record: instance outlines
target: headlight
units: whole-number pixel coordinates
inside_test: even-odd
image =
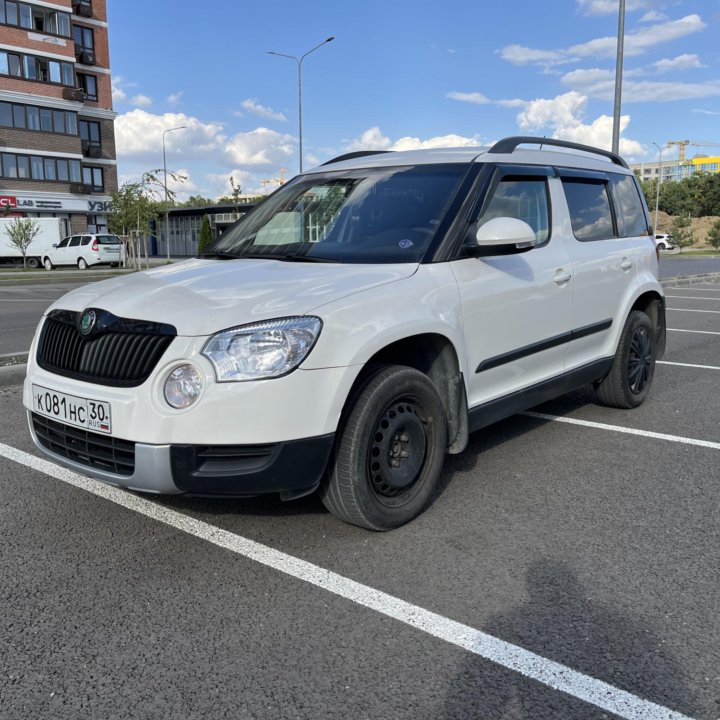
[[[202,389],[202,379],[198,371],[192,365],[181,365],[173,370],[166,379],[164,387],[164,395],[165,399],[170,406],[177,409],[185,409],[194,403],[199,396]]]
[[[212,337],[205,346],[202,352],[214,365],[218,382],[239,381],[279,377],[292,371],[302,362],[312,349],[320,333],[322,322],[318,317],[302,317],[286,318],[236,327],[222,332]]]

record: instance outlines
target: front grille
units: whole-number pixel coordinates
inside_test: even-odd
[[[89,432],[83,429],[63,424],[32,412],[33,429],[41,446],[56,454],[86,466],[118,475],[128,477],[133,475],[135,466],[135,443],[111,437]]]
[[[78,324],[81,313],[62,310],[52,311],[45,320],[38,343],[37,360],[40,367],[56,374],[98,384],[127,387],[139,386],[147,379],[161,357],[176,335],[176,330],[172,326],[117,317],[106,311],[93,309],[97,321],[89,333],[82,335]]]

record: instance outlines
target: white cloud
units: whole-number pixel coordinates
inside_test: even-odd
[[[393,142],[387,137],[383,135],[379,127],[376,126],[363,132],[361,136],[349,142],[346,148],[347,152],[363,150],[388,150]]]
[[[598,38],[563,49],[555,50],[534,49],[518,45],[511,45],[499,50],[502,59],[517,65],[535,64],[546,67],[563,63],[572,62],[591,57],[610,58],[615,56],[617,49],[617,36],[609,36]],[[652,47],[666,44],[688,35],[702,31],[708,26],[696,13],[676,20],[658,23],[634,33],[625,33],[624,51],[626,56],[635,56],[643,54]]]
[[[587,15],[618,14],[619,5],[617,0],[577,0],[579,10]],[[626,11],[630,12],[648,7],[651,3],[651,0],[627,0],[626,5]]]
[[[509,108],[521,108],[525,107],[528,103],[528,101],[521,99],[516,98],[514,99],[502,99],[494,102],[499,106]]]
[[[281,164],[295,153],[295,139],[290,135],[282,134],[267,128],[261,127],[249,132],[241,132],[232,137],[227,145],[226,154],[230,161],[236,165],[264,165]]]
[[[692,109],[692,112],[714,116],[720,116],[720,112],[716,111],[712,111],[703,109]]]
[[[127,99],[127,95],[122,86],[124,79],[120,76],[112,77],[111,81],[112,95],[112,99],[113,103],[118,102],[123,102]]]
[[[640,22],[654,22],[663,21],[667,19],[667,17],[664,13],[653,10],[650,10],[643,15],[640,19]]]
[[[115,128],[118,156],[120,160],[132,157],[153,162],[162,158],[162,145],[163,131],[186,125],[185,129],[165,134],[167,152],[180,156],[193,155],[205,155],[214,151],[222,150],[226,138],[223,134],[223,127],[218,123],[205,123],[194,117],[179,113],[152,114],[140,109],[136,109],[116,117]]]
[[[178,91],[178,92],[171,94],[166,97],[166,103],[172,107],[173,107],[179,104],[184,94],[184,91]]]
[[[173,170],[172,176],[168,169],[168,178],[167,182],[168,190],[175,193],[177,200],[184,200],[197,191],[198,187],[191,177],[190,171],[186,168]]]
[[[232,177],[235,186],[240,188],[242,194],[265,194],[258,189],[263,187],[258,178],[248,171],[235,168],[226,173],[213,173],[205,175],[205,179],[211,188],[208,192],[209,196],[215,199],[223,196],[228,197],[232,196],[232,186],[229,179]],[[249,187],[256,184],[258,187]]]
[[[287,119],[283,113],[275,111],[268,107],[261,105],[256,98],[248,98],[241,103],[241,106],[248,112],[263,118],[279,121],[286,121]]]
[[[131,98],[130,103],[137,107],[149,107],[153,102],[151,98],[145,95],[141,94],[137,94]]]
[[[400,138],[394,142],[382,133],[380,128],[376,126],[363,132],[361,136],[349,142],[345,148],[346,152],[365,150],[385,150],[400,151],[435,148],[477,146],[482,144],[477,136],[471,138],[453,134],[433,137],[425,140],[416,137],[406,136]]]
[[[658,73],[664,73],[705,67],[700,61],[698,55],[694,54],[683,54],[671,59],[662,59],[652,64],[657,69]]]
[[[475,104],[488,104],[490,101],[482,94],[478,92],[471,92],[469,93],[452,91],[447,93],[446,97],[459,101]]]
[[[574,91],[549,99],[537,99],[529,102],[527,106],[517,117],[518,125],[522,131],[537,133],[550,130],[553,138],[572,141],[606,149],[611,149],[613,117],[602,115],[588,124],[582,121],[586,113],[588,97]],[[628,156],[642,155],[644,151],[641,145],[636,141],[621,137],[620,142],[620,154]],[[629,126],[630,117],[626,115],[621,117],[620,127],[621,133]]]

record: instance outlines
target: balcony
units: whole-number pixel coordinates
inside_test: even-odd
[[[63,89],[63,99],[78,102],[85,102],[87,99],[87,95],[82,89],[78,88],[71,88],[67,87]]]

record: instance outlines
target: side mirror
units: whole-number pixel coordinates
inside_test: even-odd
[[[518,249],[528,249],[533,247],[536,243],[535,231],[525,222],[516,218],[500,217],[488,221],[478,228],[475,239],[478,246],[482,248],[490,246],[508,246],[513,245]]]
[[[58,246],[57,242],[56,244],[55,242],[52,246],[53,248],[57,248]]]

